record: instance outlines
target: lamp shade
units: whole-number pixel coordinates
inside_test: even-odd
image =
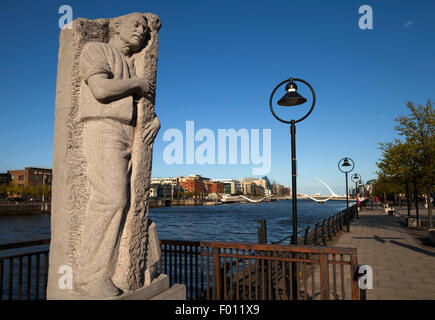
[[[297,92],[297,85],[292,81],[291,81],[287,84],[286,89],[287,93],[277,102],[278,105],[283,106],[294,106],[299,105],[304,103],[308,100],[302,96],[298,93]]]
[[[346,159],[348,158],[344,159],[342,166],[345,167],[351,166],[349,163],[348,159]]]

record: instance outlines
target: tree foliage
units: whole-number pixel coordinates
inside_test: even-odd
[[[380,160],[377,164],[379,171],[378,170],[379,181],[385,185],[384,190],[390,192],[395,191],[394,188],[399,189],[391,185],[395,183],[385,183],[388,180],[399,184],[403,184],[407,181],[415,179],[419,189],[427,193],[433,191],[435,186],[435,138],[434,134],[435,128],[435,114],[432,108],[431,100],[428,100],[426,105],[421,105],[415,106],[412,102],[408,102],[407,106],[410,112],[408,116],[401,116],[395,119],[397,123],[395,129],[401,139],[396,139],[392,142],[380,143],[380,148],[383,152]]]

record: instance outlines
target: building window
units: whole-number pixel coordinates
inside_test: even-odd
[[[34,176],[34,180],[35,182],[39,181],[39,176]]]
[[[24,180],[24,175],[20,175],[18,178],[18,180],[22,180],[20,181]]]

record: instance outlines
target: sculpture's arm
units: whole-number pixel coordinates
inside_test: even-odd
[[[145,133],[144,140],[145,144],[149,146],[150,145],[152,144],[157,134],[160,129],[161,125],[157,115],[155,115],[154,119],[150,122],[147,125]]]
[[[148,97],[154,95],[154,87],[142,78],[135,78],[119,80],[117,79],[110,79],[107,74],[102,73],[100,74],[96,74],[90,77],[87,82],[92,93],[99,102],[108,103],[132,95],[137,95],[141,97]]]

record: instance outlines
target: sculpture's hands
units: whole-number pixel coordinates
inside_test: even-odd
[[[107,74],[97,74],[92,76],[88,80],[88,84],[95,98],[102,103],[109,103],[116,100],[121,99],[132,94],[140,98],[144,97],[151,100],[155,92],[155,86],[142,78],[120,79],[109,79]]]
[[[140,97],[144,97],[150,99],[154,96],[155,92],[155,86],[147,81],[141,78],[135,78],[137,90],[136,89],[136,94]]]
[[[155,116],[153,120],[147,124],[145,138],[144,136],[144,141],[147,146],[153,145],[152,144],[157,134],[161,127],[160,122],[157,116]]]

